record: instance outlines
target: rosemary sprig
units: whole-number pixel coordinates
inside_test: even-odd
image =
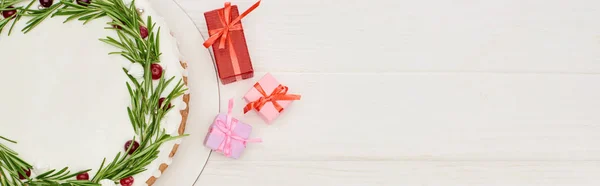
[[[25,9],[24,12],[27,12],[23,15],[27,16],[32,16],[33,18],[27,22],[27,25],[21,30],[25,33],[27,33],[30,31],[38,25],[44,20],[51,15],[59,8],[65,5],[63,5],[63,1],[59,1],[59,2],[47,8],[39,10],[35,10]]]
[[[10,35],[14,26],[19,19],[21,18],[22,11],[18,11],[22,9],[22,7],[15,7],[15,5],[26,0],[4,0],[0,2],[0,11],[5,11],[16,10],[17,12],[16,14],[10,17],[0,20],[0,33],[3,29],[7,25],[12,21],[11,27],[10,27],[8,35]],[[28,6],[27,4],[27,8],[30,7],[33,2],[33,0]]]
[[[69,174],[68,167],[63,168],[59,171],[51,170],[32,178],[26,176],[25,170],[33,169],[31,165],[18,157],[18,155],[15,151],[0,143],[0,185],[13,186],[20,186],[24,185],[35,186],[55,186],[59,185],[80,186],[99,186],[99,184],[89,181],[68,180],[81,173],[91,171],[89,170],[80,171],[75,173]],[[0,139],[13,143],[17,142],[1,136],[0,135]],[[22,175],[27,178],[22,181],[18,175]]]
[[[0,143],[0,185],[13,186],[18,186],[23,185],[23,181],[19,179],[19,175],[26,175],[23,169],[30,169],[32,166],[23,160],[18,157],[18,153],[6,146]],[[0,136],[0,138],[4,140],[12,143],[16,143],[16,142],[7,138]]]

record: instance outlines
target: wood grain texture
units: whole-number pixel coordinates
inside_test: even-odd
[[[590,89],[590,85],[600,81],[600,75],[457,73],[407,73],[385,74],[338,74],[272,73],[282,82],[290,87],[290,93],[303,93],[303,100],[293,103],[273,125],[266,125],[254,112],[244,116],[240,111],[234,116],[254,125],[253,135],[265,139],[262,144],[251,144],[241,160],[282,161],[309,161],[362,160],[366,161],[399,160],[515,160],[519,161],[532,160],[558,161],[571,160],[597,160],[600,155],[600,146],[595,142],[600,140],[600,116],[595,108],[600,107],[600,99],[595,99],[600,93],[600,89]],[[257,77],[250,80],[226,86],[228,92],[222,92],[222,97],[240,97],[263,73],[257,73]],[[228,160],[219,156],[212,156],[211,160]],[[234,110],[241,111],[243,104],[236,104]],[[393,85],[397,88],[381,88]]]
[[[342,0],[281,0],[277,1],[263,1],[260,7],[243,20],[248,46],[256,69],[271,72],[322,72],[345,73],[419,71],[460,71],[541,72],[565,72],[596,73],[600,71],[598,55],[600,48],[600,26],[597,19],[600,9],[596,0],[582,0],[566,3],[561,0],[527,0],[481,1],[466,0],[450,1],[428,0],[420,1],[398,0],[374,0],[370,1]],[[223,0],[177,0],[191,16],[202,33],[206,36],[206,26],[202,16],[203,12],[223,6]],[[256,0],[235,0],[241,11],[250,6]]]
[[[405,185],[464,186],[504,186],[508,185],[533,186],[551,185],[556,186],[589,185],[600,185],[597,175],[589,173],[600,171],[600,162],[596,161],[588,162],[550,162],[538,161],[528,162],[510,161],[484,162],[474,161],[405,161],[310,161],[306,162],[298,161],[238,161],[232,162],[210,161],[197,185],[207,185],[234,186],[243,183],[247,185],[277,185],[300,186],[313,185],[376,186]]]
[[[600,80],[600,12],[600,1],[587,0],[566,2],[558,0],[456,1],[432,1],[383,0],[365,1],[331,0],[283,0],[279,1],[263,1],[260,7],[243,20],[249,48],[256,72],[255,78],[221,87],[221,111],[225,111],[228,98],[236,98],[235,117],[254,125],[253,137],[263,137],[264,143],[250,145],[240,160],[230,160],[214,152],[196,185],[260,185],[265,186],[294,185],[419,185],[436,186],[523,185],[527,186],[548,185],[599,185],[597,175],[600,170],[600,114],[600,90],[596,85]],[[266,125],[255,113],[241,114],[243,94],[267,71],[290,87],[290,92],[303,94],[302,100],[295,103],[271,125]],[[190,15],[205,37],[207,32],[202,13],[222,6],[223,0],[177,0]],[[233,1],[242,10],[253,4],[253,0]]]

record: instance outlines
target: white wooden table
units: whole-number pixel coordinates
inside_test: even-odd
[[[273,125],[267,126],[254,114],[236,116],[254,125],[254,137],[262,137],[265,143],[251,144],[241,159],[232,160],[213,153],[195,186],[239,186],[244,185],[277,186],[302,186],[325,185],[338,186],[407,185],[448,186],[492,185],[563,186],[600,185],[600,16],[600,0],[520,0],[486,1],[463,0],[451,1],[376,0],[368,1],[344,0],[265,0],[260,7],[243,20],[247,39],[257,78],[221,87],[221,106],[224,112],[228,97],[239,98],[235,109],[240,110],[244,102],[240,99],[250,86],[266,72],[271,72],[293,92],[302,94],[304,99],[295,103]],[[206,37],[206,29],[203,12],[223,6],[223,0],[177,0]],[[242,11],[250,6],[254,0],[235,0]]]

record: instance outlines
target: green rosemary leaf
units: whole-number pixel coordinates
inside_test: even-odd
[[[120,55],[127,59],[131,62],[136,62],[130,55],[126,54],[124,54]]]
[[[3,29],[3,28],[13,19],[4,19],[0,20],[0,33]]]
[[[128,107],[127,109],[129,118],[136,134],[139,133],[139,128],[136,120],[130,108]]]
[[[126,55],[127,53],[123,51],[121,52],[110,52],[107,54],[112,55]]]
[[[36,179],[41,179],[45,178],[49,175],[53,173],[55,170],[56,169],[51,169],[53,170],[48,171],[37,176],[36,175]]]
[[[0,7],[4,9],[5,8],[9,6],[12,6],[23,1],[26,1],[24,0],[3,0],[5,1],[0,1]]]
[[[93,12],[83,11],[81,11],[81,12],[73,14],[71,14],[70,15],[70,16],[65,19],[66,20],[62,22],[65,23],[66,23],[70,21],[86,15],[93,14]],[[58,12],[53,15],[53,16],[56,15],[63,15],[63,14],[60,14],[62,12]],[[69,14],[64,14],[64,15],[69,15]]]
[[[32,168],[32,166],[28,164],[28,163],[21,159],[16,156],[16,154],[11,153],[7,153],[6,156],[8,158],[10,158],[11,162],[12,163],[18,167],[20,167],[22,169],[27,169]]]
[[[68,170],[68,168],[66,167],[57,172],[49,176],[50,177],[55,177],[59,175],[60,175]]]
[[[7,152],[8,153],[17,154],[18,156],[17,152],[16,152],[4,145],[0,143],[0,149],[2,149],[2,150]]]
[[[16,144],[17,142],[13,140],[7,138],[3,136],[0,136],[0,139],[2,139],[9,142]]]
[[[139,58],[139,56],[136,56],[135,47],[132,47],[133,43],[133,41],[126,36],[125,36],[123,32],[119,30],[117,30],[117,34],[121,42],[121,46],[123,46],[125,50],[128,50],[132,56]]]
[[[22,167],[18,166],[17,163],[8,158],[8,154],[3,154],[4,156],[6,165],[10,168],[9,171],[13,175],[26,175]]]
[[[9,185],[9,183],[7,181],[8,178],[4,172],[5,171],[0,170],[0,183],[1,183],[0,185]]]
[[[130,98],[131,97],[134,95],[133,90],[127,81],[126,85],[128,90],[128,93],[130,94]],[[134,79],[132,78],[131,78],[129,79]]]
[[[104,166],[105,162],[106,162],[106,158],[104,158],[100,166],[97,170],[96,174],[95,175],[92,179],[93,182],[98,182],[102,177],[103,179],[103,174],[101,174],[104,169],[103,170]]]
[[[72,15],[77,14],[84,12],[91,12],[94,10],[88,9],[82,9],[70,8],[69,2],[63,2],[64,5],[65,6],[55,12],[53,15],[58,16]]]
[[[159,52],[160,40],[160,38],[159,40],[161,30],[162,29],[158,28],[155,40],[153,41],[155,42],[154,46],[155,48],[153,49],[155,53],[156,58],[158,59],[160,57],[161,53]]]
[[[98,18],[102,17],[106,15],[106,14],[102,12],[100,13],[93,14],[93,16],[92,16],[83,23],[84,25],[88,23],[89,21],[94,20]]]
[[[83,16],[82,16],[77,19],[80,21],[84,21],[83,25],[84,24],[85,24],[90,21],[93,20],[92,18],[96,17],[100,14],[88,14]]]
[[[118,153],[117,154],[117,155],[113,160],[107,167],[112,167],[117,161],[120,157],[122,153],[120,152]],[[128,155],[124,155],[122,156],[126,156]]]
[[[12,184],[9,182],[8,183],[8,178],[4,170],[8,169],[4,166],[0,166],[4,168],[5,169],[0,169],[0,183],[3,183],[1,184],[0,185],[5,185],[14,186],[18,185],[16,184],[14,179],[15,179],[11,174],[12,180]]]
[[[101,41],[114,46],[124,50],[127,50],[127,48],[117,41],[111,37],[107,37],[106,39],[98,39]]]
[[[20,13],[16,13],[18,14],[12,18],[9,18],[13,20],[13,21],[9,29],[8,35],[10,36],[14,27],[16,23],[20,18]]]

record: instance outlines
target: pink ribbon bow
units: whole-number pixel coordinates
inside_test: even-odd
[[[233,131],[237,125],[238,121],[233,119],[232,114],[233,103],[233,99],[229,99],[228,112],[226,118],[226,122],[221,119],[217,119],[215,126],[216,130],[212,130],[211,133],[219,133],[225,136],[223,141],[220,145],[216,150],[222,152],[225,156],[230,157],[232,149],[231,144],[232,140],[240,141],[245,145],[249,142],[262,142],[261,138],[249,139],[245,139],[237,135]]]

